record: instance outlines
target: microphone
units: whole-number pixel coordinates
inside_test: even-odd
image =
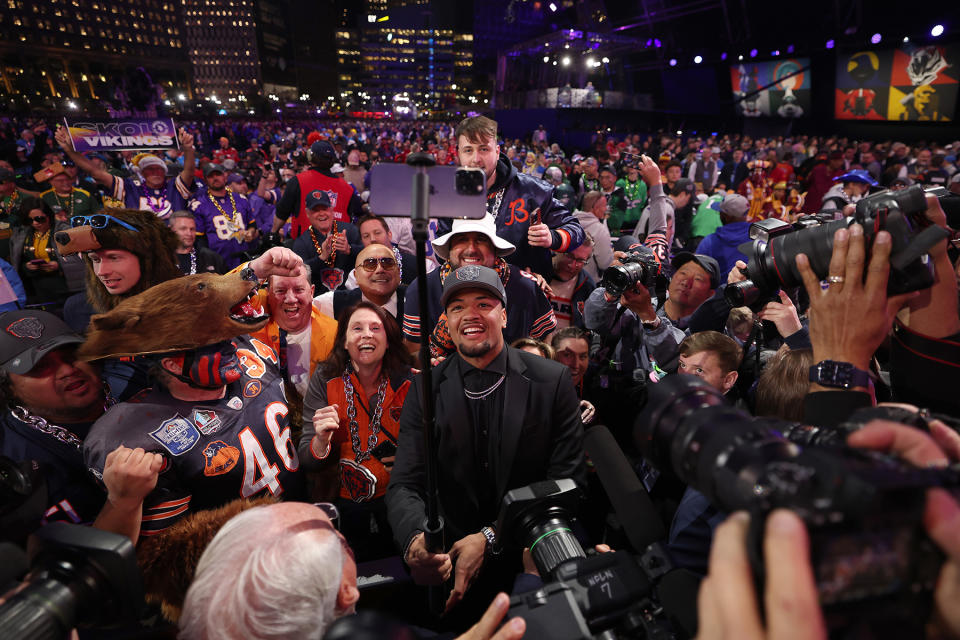
[[[666,532],[658,514],[647,492],[623,452],[608,429],[602,425],[596,425],[585,432],[585,449],[593,463],[603,487],[621,523],[631,545],[637,552],[641,552],[654,542],[662,540],[666,537]]]

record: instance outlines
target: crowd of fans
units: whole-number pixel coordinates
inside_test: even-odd
[[[465,631],[488,605],[498,621],[506,607],[499,596],[519,568],[491,555],[493,518],[504,492],[525,479],[575,477],[602,520],[607,498],[586,475],[581,442],[583,426],[607,424],[626,451],[670,531],[665,543],[677,566],[714,576],[711,540],[727,516],[701,494],[654,471],[631,440],[638,390],[671,375],[696,375],[746,413],[835,426],[859,406],[895,401],[923,408],[933,439],[956,462],[957,397],[960,344],[957,255],[947,239],[928,251],[935,285],[913,295],[887,297],[890,234],[865,234],[857,224],[835,235],[828,277],[797,260],[805,284],[752,306],[731,307],[724,288],[745,279],[752,223],[773,218],[792,224],[811,214],[831,221],[871,192],[938,185],[960,197],[959,144],[881,142],[810,136],[761,138],[726,133],[707,137],[596,133],[589,149],[564,149],[541,128],[525,140],[499,139],[495,122],[479,116],[460,122],[180,122],[179,149],[156,153],[77,154],[65,129],[37,120],[7,121],[0,128],[0,263],[7,286],[2,286],[3,455],[43,462],[51,495],[45,519],[89,523],[155,546],[190,519],[241,496],[332,503],[323,515],[307,504],[254,506],[224,528],[196,568],[196,585],[180,596],[186,637],[213,637],[216,602],[226,602],[238,626],[246,619],[212,574],[233,554],[257,556],[255,528],[280,540],[298,525],[316,538],[310,552],[261,560],[282,566],[293,558],[334,564],[300,576],[323,586],[317,604],[321,629],[357,605],[355,564],[400,555],[418,584],[452,581],[450,628]],[[477,220],[431,220],[426,279],[417,276],[411,220],[379,217],[369,207],[372,168],[425,151],[439,164],[481,167],[488,181],[487,217]],[[152,341],[148,310],[132,319],[124,304],[179,276],[229,273],[263,286],[240,313],[268,313],[268,324],[253,334],[209,345]],[[439,498],[455,535],[446,549],[428,549],[423,539],[420,455],[410,442],[421,411],[418,365],[422,330],[428,338],[441,419],[461,412],[478,433],[467,465],[444,440],[439,444],[446,490],[464,484],[469,492]],[[552,422],[509,445],[510,412],[535,401],[516,392],[548,379],[558,385],[530,419]],[[95,365],[76,359],[83,335],[144,336],[143,344],[94,353]],[[615,291],[603,277],[612,268],[642,261],[657,266],[655,279]],[[579,532],[586,546],[624,540],[603,523],[586,522]],[[848,367],[846,383],[811,372],[826,360]],[[741,544],[739,515],[717,533],[727,546]],[[499,456],[517,445],[526,472],[514,475]],[[929,196],[924,221],[948,227],[937,200]],[[701,604],[701,619],[724,624],[721,604]],[[891,438],[861,436],[862,445],[901,451]],[[300,633],[280,624],[265,624],[264,638]],[[790,520],[771,533],[801,538]],[[173,308],[193,295],[169,288]],[[495,624],[466,632],[470,638],[489,637]],[[216,307],[209,301],[193,321],[202,324]],[[519,623],[502,628],[500,637],[520,637]],[[702,600],[725,598],[713,581]],[[266,597],[250,610],[268,617]],[[230,473],[242,475],[240,488],[225,484]],[[467,399],[450,400],[450,380]],[[952,564],[960,557],[939,535]],[[255,638],[252,624],[231,632]],[[502,342],[533,355],[515,356]],[[150,424],[134,435],[127,424]],[[245,423],[259,415],[260,432]]]

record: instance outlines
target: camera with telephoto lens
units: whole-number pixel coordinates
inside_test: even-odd
[[[741,245],[740,251],[749,257],[746,273],[748,280],[726,286],[724,293],[727,302],[733,307],[746,306],[756,310],[768,301],[776,300],[778,290],[801,286],[803,282],[795,262],[797,255],[806,254],[813,273],[822,280],[826,278],[833,250],[833,238],[836,231],[857,223],[862,226],[868,261],[876,233],[883,230],[891,234],[890,274],[887,290],[890,296],[929,288],[934,282],[933,265],[926,252],[949,235],[942,228],[929,224],[924,215],[927,208],[926,195],[931,194],[946,202],[950,194],[940,187],[925,192],[918,184],[900,191],[883,191],[866,197],[858,202],[853,216],[827,222],[820,217],[805,217],[799,226],[770,218],[750,226],[751,244]]]
[[[504,497],[496,526],[498,547],[504,544],[528,548],[544,584],[542,588],[512,597],[507,617],[522,617],[526,624],[525,637],[559,640],[583,640],[595,638],[673,638],[672,625],[653,596],[653,581],[661,573],[650,574],[644,567],[667,567],[671,564],[665,556],[653,558],[645,556],[643,566],[628,552],[620,551],[587,556],[572,531],[571,521],[580,499],[580,491],[572,479],[541,481],[509,492]]]
[[[64,639],[74,627],[102,627],[137,621],[143,605],[142,584],[134,547],[128,537],[86,526],[56,522],[41,527],[30,536],[27,547],[31,568],[24,587],[12,595],[0,607],[0,637],[13,639],[28,638],[32,640]]]
[[[642,245],[631,248],[621,260],[619,265],[612,265],[605,270],[600,285],[606,292],[612,296],[618,297],[628,290],[635,290],[641,287],[653,289],[657,283],[657,278],[662,275],[662,266],[660,261],[651,249]]]
[[[867,629],[886,638],[895,629],[899,637],[917,637],[915,626],[925,623],[943,556],[926,535],[922,523],[926,492],[930,487],[960,488],[960,476],[955,469],[916,468],[887,455],[846,447],[841,434],[829,434],[825,427],[813,431],[776,419],[755,418],[727,404],[720,392],[697,376],[671,375],[649,389],[648,402],[634,423],[634,437],[645,458],[660,470],[670,470],[722,511],[748,510],[751,514],[748,550],[753,572],[761,594],[764,571],[762,546],[765,517],[775,508],[788,508],[804,519],[810,535],[810,562],[826,619],[832,630]],[[835,444],[810,445],[797,443],[818,441]]]

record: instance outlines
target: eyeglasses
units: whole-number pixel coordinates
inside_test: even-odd
[[[589,258],[577,258],[572,256],[574,255],[567,253],[561,254],[565,259],[575,264],[584,265],[589,261]]]
[[[46,222],[48,218],[44,217],[29,217],[30,222]]]
[[[313,504],[313,506],[317,507],[323,511],[331,521],[336,529],[339,529],[340,516],[338,508],[334,504],[327,502],[318,502]]]
[[[378,263],[385,270],[393,270],[397,265],[395,258],[389,257],[382,257],[380,258],[368,258],[363,260],[360,265],[365,271],[374,272],[377,268]]]
[[[71,227],[77,227],[87,225],[97,229],[106,228],[111,221],[123,227],[138,233],[139,229],[119,219],[108,214],[96,214],[88,216],[73,216],[71,219]]]

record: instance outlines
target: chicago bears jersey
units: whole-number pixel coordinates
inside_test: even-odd
[[[217,400],[190,402],[178,400],[158,386],[129,401],[116,405],[95,423],[84,443],[84,460],[90,472],[101,479],[106,455],[120,444],[161,454],[164,459],[157,486],[144,502],[141,535],[160,533],[191,511],[218,507],[238,497],[247,498],[268,494],[286,499],[302,499],[304,484],[288,420],[288,410],[275,352],[262,341],[244,336],[234,339],[243,373],[240,379],[227,386],[225,395]]]

